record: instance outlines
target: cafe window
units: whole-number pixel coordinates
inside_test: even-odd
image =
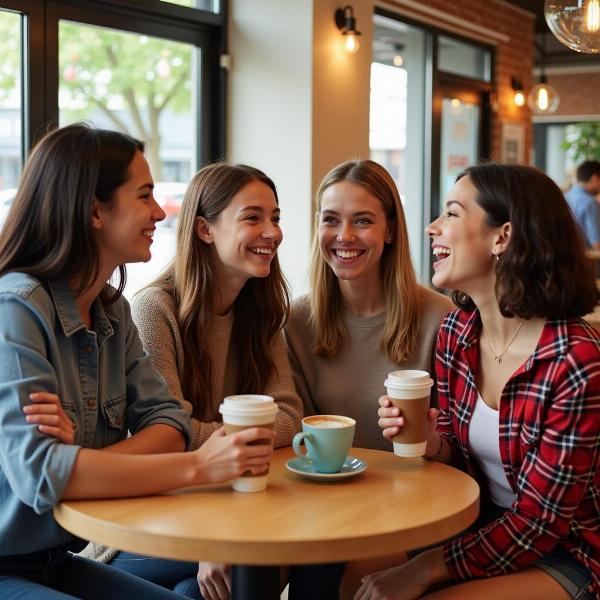
[[[156,231],[151,263],[129,265],[125,295],[129,297],[157,276],[174,255],[176,222],[186,184],[200,166],[213,161],[224,154],[224,77],[218,65],[225,18],[222,3],[215,0],[180,0],[176,2],[124,0],[118,4],[102,0],[84,3],[68,0],[0,0],[0,55],[4,58],[0,73],[0,188],[16,187],[22,158],[38,137],[52,125],[85,121],[99,127],[121,131],[146,142],[146,154],[156,185],[156,198],[167,214],[167,219]],[[24,123],[23,131],[15,129],[15,123]]]

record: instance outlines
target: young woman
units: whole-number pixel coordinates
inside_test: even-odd
[[[352,417],[357,421],[354,446],[390,450],[392,445],[381,437],[374,409],[388,373],[400,369],[419,369],[432,372],[435,341],[443,316],[452,306],[447,298],[418,284],[411,260],[406,224],[398,190],[391,176],[381,165],[369,160],[344,162],[333,169],[324,177],[317,193],[316,233],[312,248],[309,294],[294,301],[286,333],[291,363],[297,387],[307,414],[340,414]],[[372,563],[352,564],[346,571],[342,592],[351,585],[350,581],[372,567]]]
[[[185,453],[190,418],[168,391],[142,347],[123,296],[124,263],[149,260],[154,228],[165,215],[152,196],[153,183],[141,142],[119,133],[75,125],[49,132],[34,149],[24,169],[18,193],[0,238],[0,495],[3,501],[0,522],[0,596],[4,599],[134,598],[165,599],[181,597],[143,580],[71,554],[83,545],[57,524],[51,510],[60,500],[135,496],[156,493],[186,485],[227,480],[247,470],[263,472],[272,450],[270,430],[258,427],[228,437],[219,429],[198,451]],[[117,267],[122,274],[118,290],[105,284]],[[247,445],[258,440],[269,441],[258,445]]]
[[[600,335],[580,317],[593,310],[599,298],[590,261],[586,260],[576,225],[559,188],[543,173],[531,167],[489,164],[469,168],[459,177],[446,202],[446,212],[427,227],[435,258],[433,284],[455,290],[454,299],[459,308],[445,318],[437,345],[437,371],[440,412],[436,422],[434,414],[426,453],[428,457],[458,466],[477,476],[486,492],[482,524],[440,546],[424,552],[401,566],[367,576],[355,597],[360,600],[382,598],[485,599],[489,600],[526,596],[530,600],[596,599],[600,593]],[[388,438],[396,433],[403,420],[385,396],[380,399],[380,424]],[[436,582],[452,586],[422,597]]]
[[[200,170],[191,181],[186,192],[178,224],[175,259],[160,278],[137,295],[133,304],[133,315],[143,342],[159,372],[163,375],[171,392],[192,416],[192,448],[202,447],[221,426],[218,407],[225,395],[244,393],[265,393],[274,397],[280,409],[275,422],[275,446],[288,446],[300,426],[303,405],[295,391],[282,333],[288,310],[288,294],[276,254],[282,239],[277,193],[274,183],[261,171],[245,165],[213,164]],[[230,590],[229,567],[201,562],[198,578],[203,596],[208,600],[228,598]],[[121,553],[110,563],[153,580],[168,562]],[[180,574],[181,563],[171,562],[171,569]],[[195,565],[193,582],[197,590]]]

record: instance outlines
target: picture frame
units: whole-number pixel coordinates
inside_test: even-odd
[[[520,123],[503,123],[501,133],[501,162],[505,163],[520,164],[525,164],[525,126]]]

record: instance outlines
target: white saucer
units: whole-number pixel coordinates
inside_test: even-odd
[[[294,473],[310,479],[321,480],[336,480],[349,478],[363,472],[367,469],[367,463],[359,458],[348,456],[345,461],[340,471],[335,473],[318,473],[312,461],[306,458],[300,457],[288,460],[285,465],[288,470]]]

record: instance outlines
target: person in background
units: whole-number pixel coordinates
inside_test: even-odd
[[[590,262],[586,260],[577,229],[558,187],[539,170],[525,166],[488,164],[468,168],[457,180],[446,201],[446,211],[426,228],[435,255],[433,285],[455,290],[453,297],[459,308],[447,315],[440,331],[436,359],[440,415],[431,415],[426,457],[459,467],[478,479],[482,489],[482,516],[472,529],[393,568],[366,576],[355,600],[426,598],[430,600],[527,598],[531,600],[592,600],[600,595],[600,335],[581,316],[591,311],[600,299]],[[388,438],[398,433],[402,417],[385,396],[380,399],[380,425]],[[426,591],[434,584],[451,586],[427,595]]]
[[[586,246],[594,250],[600,250],[600,206],[596,198],[600,191],[600,161],[586,161],[578,166],[576,173],[577,181],[565,195],[567,201],[583,236]]]
[[[122,294],[126,262],[148,261],[156,223],[165,217],[152,195],[153,183],[141,142],[123,134],[76,124],[48,133],[34,148],[24,168],[18,192],[0,238],[0,492],[2,507],[0,518],[0,597],[4,600],[132,599],[161,600],[181,598],[178,594],[102,564],[72,554],[85,545],[58,525],[51,510],[62,500],[126,497],[157,493],[188,485],[226,481],[246,471],[264,472],[272,452],[273,433],[267,428],[252,428],[228,437],[218,428],[199,450],[183,453],[189,440],[189,415],[178,405],[143,348]],[[117,290],[107,284],[116,268],[121,273]]]
[[[143,343],[159,373],[165,378],[170,391],[192,417],[191,448],[201,448],[222,425],[218,408],[225,395],[247,393],[263,393],[273,396],[280,409],[274,425],[276,447],[290,445],[293,436],[300,428],[302,404],[295,390],[282,333],[289,308],[287,287],[278,262],[277,251],[283,237],[279,223],[280,212],[275,184],[263,172],[249,166],[218,163],[204,167],[193,177],[186,191],[178,223],[175,259],[159,278],[135,296],[132,311]],[[187,596],[218,600],[231,596],[230,566],[210,563],[193,564],[152,558],[121,552],[111,559],[111,564],[161,584],[186,590]]]
[[[436,337],[444,314],[452,307],[449,299],[418,284],[411,259],[407,228],[399,193],[391,176],[381,165],[370,160],[354,160],[338,165],[325,176],[318,190],[315,232],[311,253],[310,294],[294,300],[286,334],[291,363],[297,389],[303,401],[306,414],[337,414],[349,416],[357,420],[354,446],[391,451],[391,444],[381,437],[374,408],[381,393],[388,373],[400,369],[417,369],[432,372]],[[356,588],[362,574],[388,563],[379,560],[351,564],[346,568],[341,590],[343,598]],[[292,568],[292,585],[297,573],[307,580],[314,569]],[[398,557],[391,557],[388,562],[395,564]],[[322,569],[314,572],[322,576]]]

